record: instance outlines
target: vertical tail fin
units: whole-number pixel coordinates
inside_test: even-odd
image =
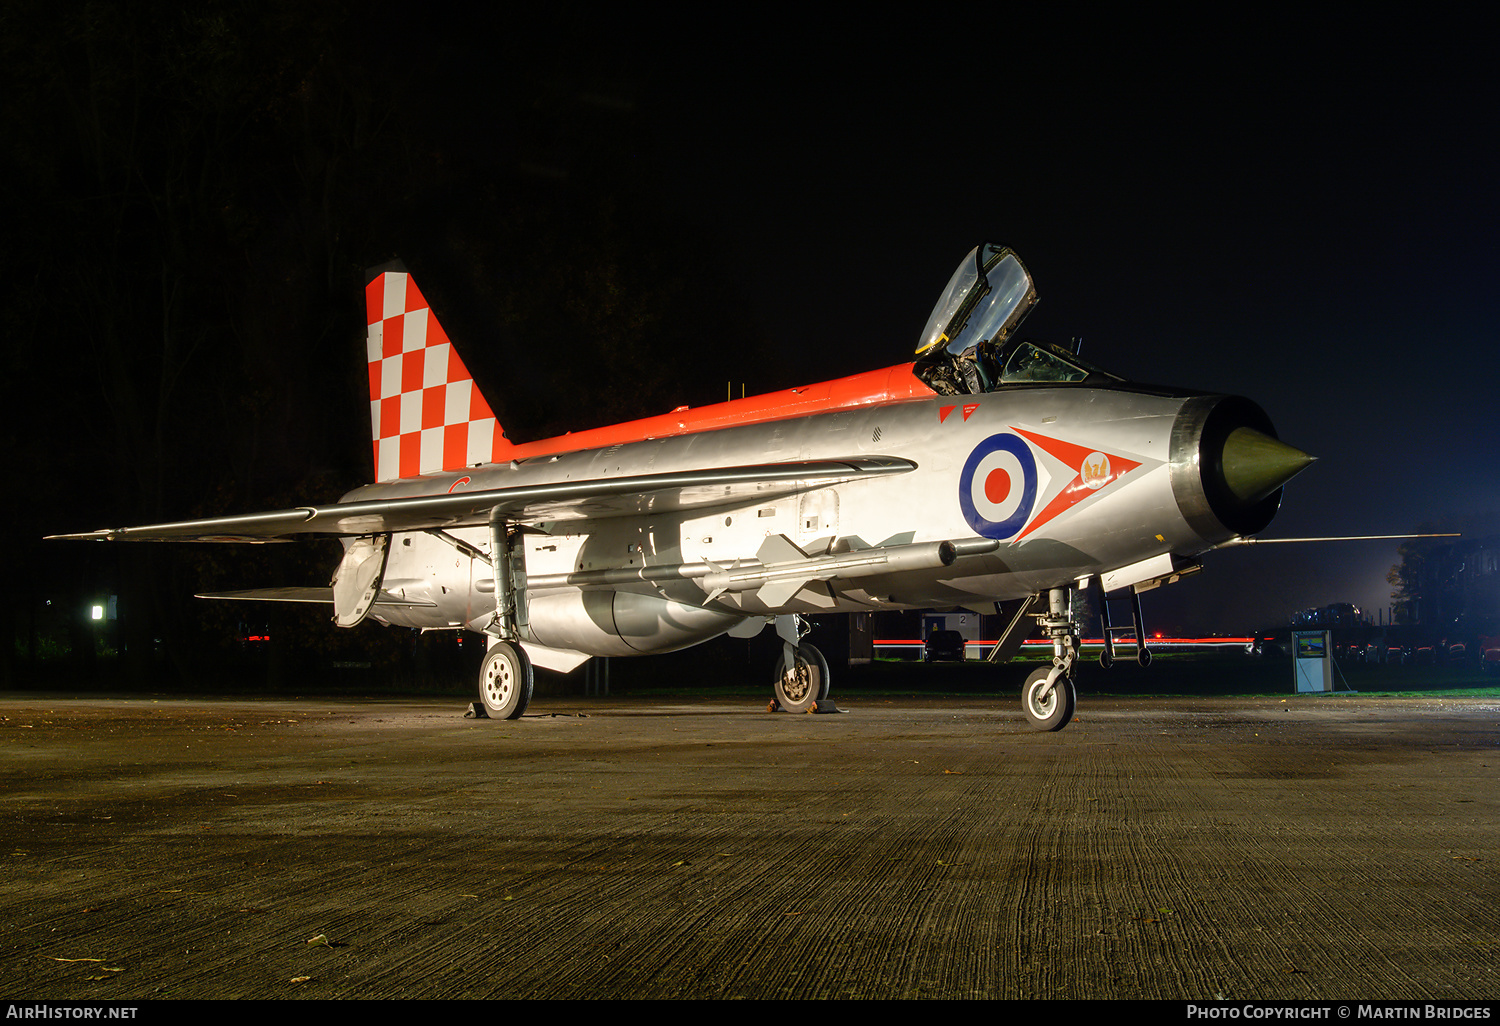
[[[366,285],[367,345],[375,474],[376,481],[384,482],[504,460],[511,446],[495,416],[405,267],[395,262],[370,270]]]

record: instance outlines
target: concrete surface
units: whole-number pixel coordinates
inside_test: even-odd
[[[631,997],[1364,998],[1495,998],[1500,931],[1499,704],[1492,700],[1326,698],[1081,700],[1078,720],[1058,735],[1028,732],[1015,700],[844,698],[845,715],[768,715],[756,701],[539,700],[520,722],[466,721],[461,701],[73,699],[12,693],[0,699],[0,990],[15,999]]]

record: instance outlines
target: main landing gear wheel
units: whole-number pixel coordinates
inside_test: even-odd
[[[533,672],[529,659],[523,649],[514,643],[501,641],[490,647],[482,665],[479,681],[479,696],[488,716],[493,719],[517,719],[524,713],[533,692]]]
[[[819,700],[828,698],[830,684],[828,664],[820,651],[810,644],[802,643],[796,647],[794,667],[787,669],[784,651],[777,661],[774,686],[775,704],[786,711],[799,713],[808,712]]]
[[[1058,674],[1055,685],[1049,686],[1048,679],[1053,672],[1053,667],[1041,667],[1029,675],[1023,688],[1023,708],[1031,726],[1038,731],[1056,731],[1062,729],[1073,717],[1076,707],[1076,691],[1073,680],[1066,675]]]

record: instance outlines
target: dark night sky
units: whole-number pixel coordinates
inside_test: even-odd
[[[417,13],[402,5],[375,5],[392,16],[358,19],[368,69],[405,97],[392,129],[433,139],[463,181],[582,173],[636,181],[651,218],[701,242],[701,256],[736,293],[772,346],[743,367],[750,390],[775,388],[903,362],[956,261],[982,239],[1013,246],[1034,273],[1041,300],[1024,333],[1061,342],[1079,335],[1092,362],[1138,380],[1247,395],[1265,407],[1283,438],[1321,458],[1289,487],[1270,536],[1403,532],[1427,520],[1492,534],[1500,508],[1500,436],[1495,416],[1497,306],[1496,77],[1478,21],[1306,17],[1215,19],[1211,31],[1148,14],[1098,24],[1082,7],[1054,17],[967,6],[941,16],[783,17],[696,31],[682,16],[573,13],[522,21],[513,14]],[[1396,543],[1259,547],[1207,556],[1208,571],[1147,601],[1148,625],[1236,631],[1282,620],[1293,609],[1339,601],[1384,607]],[[409,263],[454,261],[449,223],[470,210],[463,195],[447,197],[427,239],[401,239]],[[541,136],[509,94],[521,79],[573,97],[551,108]],[[611,166],[580,167],[594,133],[608,135]],[[371,219],[411,202],[405,193],[365,197]],[[712,347],[729,326],[704,322],[698,345]]]
[[[1136,379],[1247,395],[1266,407],[1282,437],[1321,458],[1290,486],[1269,537],[1413,531],[1423,521],[1493,533],[1500,508],[1500,434],[1495,415],[1497,304],[1496,80],[1492,62],[1473,45],[1477,24],[1242,19],[1196,35],[1167,20],[1090,24],[1084,16],[1035,21],[1000,12],[932,31],[898,22],[760,27],[617,48],[586,32],[536,43],[639,120],[639,158],[664,214],[701,227],[717,251],[706,255],[742,286],[786,364],[775,385],[839,375],[904,360],[958,257],[983,238],[1015,247],[1036,276],[1041,302],[1025,331],[1061,342],[1080,335],[1091,360]],[[1210,555],[1207,574],[1153,596],[1147,614],[1185,629],[1243,628],[1336,600],[1383,608],[1395,542],[1259,547]]]

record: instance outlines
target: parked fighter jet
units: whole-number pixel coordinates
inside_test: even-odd
[[[1025,714],[1037,729],[1058,730],[1073,718],[1080,631],[1072,601],[1080,588],[1131,595],[1137,637],[1143,637],[1138,593],[1200,569],[1196,555],[1264,530],[1279,506],[1282,486],[1313,458],[1277,440],[1268,417],[1250,400],[1131,383],[1089,364],[1073,349],[1016,337],[1016,329],[1037,300],[1031,276],[1011,250],[986,243],[966,255],[934,308],[911,363],[818,384],[519,445],[511,444],[410,275],[398,263],[373,270],[366,288],[375,481],[328,505],[57,536],[78,539],[263,542],[310,534],[336,534],[346,546],[329,588],[281,588],[203,597],[331,602],[337,626],[352,627],[366,618],[419,629],[469,629],[490,637],[479,681],[479,697],[491,718],[521,716],[532,692],[532,664],[567,672],[592,657],[672,652],[726,633],[747,638],[772,625],[783,645],[773,685],[779,707],[802,712],[829,696],[829,670],[820,652],[802,640],[804,614],[951,607],[1013,614],[998,653],[1013,652],[1036,621],[1053,644],[1053,664],[1033,673],[1022,690]]]

